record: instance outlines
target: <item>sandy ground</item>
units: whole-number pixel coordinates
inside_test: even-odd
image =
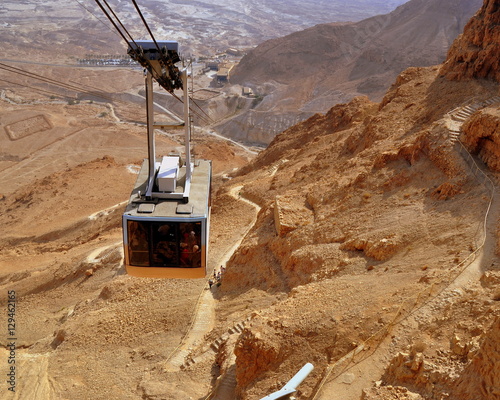
[[[19,162],[10,164],[2,171],[5,187],[1,259],[3,291],[15,290],[18,297],[16,316],[17,341],[16,358],[18,369],[16,398],[76,399],[81,398],[199,398],[210,395],[222,400],[237,397],[238,362],[243,362],[232,354],[241,336],[258,329],[260,319],[290,318],[294,314],[286,303],[292,302],[294,308],[307,306],[316,313],[326,299],[324,290],[342,293],[335,319],[373,317],[390,324],[389,330],[373,344],[366,336],[343,332],[357,344],[353,349],[338,344],[344,354],[323,371],[324,384],[316,387],[316,398],[358,399],[362,390],[381,378],[396,351],[416,337],[428,337],[418,327],[425,321],[431,324],[437,310],[477,284],[486,266],[496,262],[495,252],[497,215],[496,198],[487,220],[489,232],[482,254],[458,276],[400,270],[398,275],[389,278],[396,301],[383,305],[389,312],[385,317],[376,306],[371,307],[356,289],[365,285],[379,300],[387,296],[381,271],[377,272],[381,279],[359,272],[341,274],[337,279],[318,280],[285,290],[265,284],[277,271],[264,278],[257,269],[240,282],[234,280],[241,255],[258,262],[260,256],[252,254],[252,241],[265,238],[267,207],[252,188],[266,189],[266,182],[273,181],[275,186],[290,174],[285,171],[296,162],[289,156],[276,159],[246,182],[237,179],[223,184],[227,174],[254,154],[246,148],[206,136],[199,139],[197,151],[209,153],[217,170],[210,250],[211,266],[216,269],[225,264],[229,269],[221,287],[208,288],[206,280],[188,281],[167,281],[130,278],[123,271],[119,219],[140,159],[132,150],[120,148],[123,139],[138,150],[144,143],[143,127],[98,118],[92,127],[75,131],[67,141],[63,132],[73,132],[55,117],[58,104],[16,105],[4,102],[4,121],[22,121],[20,110],[27,110],[24,116],[44,115],[51,127],[28,135],[35,146],[28,150],[23,145],[17,150],[31,173],[24,174]],[[272,372],[275,385],[248,390],[247,396],[257,397],[277,389],[299,369],[301,361]],[[100,115],[102,105],[81,104],[76,107],[58,105],[75,121],[84,116]],[[415,279],[431,279],[440,290],[416,301],[411,288]],[[401,222],[414,217],[415,208],[404,195],[402,201],[411,207],[401,214]],[[160,149],[180,145],[172,142],[176,136],[159,136]],[[53,163],[42,162],[54,152],[65,166],[62,170]],[[398,317],[396,306],[410,300],[411,307]],[[308,313],[301,317],[301,329],[312,323]],[[486,196],[477,210],[483,217],[488,203]],[[480,229],[481,220],[471,226],[470,235],[475,236]],[[5,135],[13,152],[18,142]],[[320,362],[310,379],[319,379]],[[261,279],[260,283],[244,283],[251,277]],[[439,251],[435,256],[448,263]],[[283,274],[280,279],[294,286]],[[369,262],[379,271],[378,262]],[[39,137],[43,146],[32,140]]]
[[[208,304],[197,303],[201,295],[208,295],[206,281],[180,282],[132,279],[126,276],[122,267],[120,216],[136,176],[138,166],[147,155],[145,127],[119,119],[135,113],[130,106],[84,102],[73,104],[57,101],[33,101],[33,95],[21,101],[23,93],[4,92],[1,117],[2,128],[1,197],[4,211],[1,216],[3,227],[0,265],[4,290],[15,290],[17,296],[16,327],[19,337],[16,342],[17,390],[15,398],[136,398],[137,385],[148,381],[146,372],[154,362],[172,360],[176,376],[185,359],[175,363],[176,348],[182,343],[189,348],[211,329],[215,316],[210,297],[203,297]],[[245,148],[217,137],[197,135],[195,142],[197,156],[203,157],[205,152],[213,161],[216,186],[222,175],[245,163],[253,154]],[[243,218],[243,222],[234,221],[223,236],[226,246],[212,240],[210,253],[211,267],[224,262],[224,256],[241,237],[238,233],[250,222]],[[179,135],[161,135],[157,137],[158,153],[181,147]],[[96,380],[96,376],[107,376],[107,370],[114,371],[115,379]],[[201,320],[196,318],[196,310],[201,310]],[[208,390],[205,384],[194,392]],[[9,366],[3,363],[2,372]],[[122,79],[128,79],[126,70]],[[218,222],[211,224],[217,230]]]

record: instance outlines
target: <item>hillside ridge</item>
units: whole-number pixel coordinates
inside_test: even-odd
[[[230,82],[252,87],[263,99],[257,106],[220,125],[217,129],[227,135],[231,135],[231,123],[239,126],[239,139],[254,142],[270,143],[275,134],[317,112],[326,113],[333,104],[349,102],[355,96],[366,95],[373,101],[380,101],[398,74],[408,67],[428,66],[440,64],[444,61],[449,48],[468,20],[481,7],[481,0],[412,0],[388,14],[376,16],[353,24],[323,24],[279,38],[264,42],[248,53],[235,69]]]
[[[42,96],[29,88],[5,89],[0,97],[0,122],[2,126],[0,161],[1,194],[0,290],[16,293],[16,397],[124,400],[259,399],[280,389],[307,362],[315,368],[299,387],[296,398],[323,400],[497,400],[499,383],[500,259],[499,197],[500,159],[500,95],[494,61],[471,57],[466,69],[452,51],[445,66],[410,67],[399,73],[377,103],[364,95],[330,107],[279,133],[262,152],[196,130],[194,156],[213,160],[214,168],[209,252],[210,268],[226,270],[218,284],[209,286],[208,279],[190,280],[142,279],[126,275],[123,265],[121,215],[147,147],[144,125],[125,122],[124,114],[140,120],[145,113],[133,106],[112,108],[94,101],[66,101]],[[92,69],[82,74],[88,82],[100,79],[110,92],[123,91],[136,79],[142,85],[142,72],[104,72]],[[496,30],[496,1],[488,0],[459,41]],[[182,146],[181,135],[166,133],[157,135],[157,154],[165,154]],[[52,76],[75,79],[73,69],[51,69]],[[1,353],[8,359],[10,338],[3,336]],[[487,76],[469,75],[471,69],[483,73],[482,65],[489,65]],[[7,310],[8,296],[1,296],[0,303]],[[464,41],[454,49],[473,48]],[[494,52],[482,51],[482,56],[499,57]],[[7,312],[1,322],[7,327]]]

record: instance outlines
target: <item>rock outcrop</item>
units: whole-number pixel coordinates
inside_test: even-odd
[[[260,153],[252,163],[232,175],[231,184],[240,188],[242,196],[261,205],[257,221],[228,263],[224,283],[218,290],[230,308],[234,298],[243,295],[260,299],[271,294],[283,296],[270,311],[262,312],[246,327],[235,346],[237,391],[244,400],[281,388],[283,382],[276,382],[276,376],[292,376],[298,365],[314,360],[315,371],[323,371],[340,360],[391,322],[397,309],[407,311],[402,305],[408,297],[424,300],[433,286],[444,284],[443,278],[474,251],[478,224],[482,224],[488,199],[483,187],[472,178],[466,163],[449,142],[449,132],[444,123],[447,113],[477,94],[490,99],[496,95],[496,84],[479,88],[476,82],[454,82],[439,77],[439,67],[409,69],[402,73],[379,106],[360,96],[346,105],[337,105],[324,115],[318,114],[278,135],[266,150]],[[421,317],[421,328],[426,334],[423,339],[438,343],[439,349],[407,351],[405,344],[394,336],[395,356],[387,370],[384,385],[364,392],[365,399],[438,399],[449,393],[465,368],[483,328],[476,330],[479,320],[484,328],[493,316],[482,306],[486,301],[479,290],[468,295],[458,290]],[[449,305],[455,296],[457,313],[449,318],[433,317],[435,311]],[[310,393],[318,383],[312,375],[301,389]],[[311,304],[321,305],[322,316]],[[457,327],[454,321],[470,321]]]
[[[474,356],[457,381],[453,398],[468,399],[478,398],[485,400],[497,400],[500,396],[500,318],[497,318],[492,327],[483,335],[483,339],[479,350]]]
[[[458,80],[480,78],[492,79],[500,83],[500,59],[498,56],[500,53],[500,3],[496,0],[484,0],[483,6],[464,28],[464,33],[458,37],[450,49],[448,55],[447,60],[442,69],[441,73],[451,80]]]
[[[490,107],[477,112],[463,125],[464,139],[464,144],[471,153],[478,154],[485,164],[492,170],[497,172],[500,171],[500,108]]]

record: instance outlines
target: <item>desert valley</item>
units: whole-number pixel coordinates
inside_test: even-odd
[[[0,394],[4,399],[87,399],[258,400],[280,390],[306,363],[313,369],[289,398],[316,400],[496,400],[500,398],[500,238],[498,193],[500,165],[500,1],[492,0],[353,1],[348,8],[336,1],[238,1],[226,7],[215,0],[191,3],[151,0],[141,3],[155,33],[179,41],[194,60],[192,97],[197,108],[192,139],[193,157],[212,160],[213,172],[208,275],[206,279],[153,279],[128,276],[124,269],[121,218],[141,164],[148,155],[143,71],[137,66],[79,65],[89,54],[114,55],[127,52],[122,39],[112,32],[93,1],[68,1],[67,8],[52,0],[8,1],[1,5],[0,32],[5,50],[0,66],[0,302],[4,311],[0,320]],[[130,1],[110,1],[135,38],[144,34]],[[156,131],[157,154],[183,150],[183,136],[176,131]],[[160,88],[154,115],[168,119],[183,107]],[[204,62],[222,59],[235,64],[227,81],[220,81]],[[220,285],[208,285],[213,273],[223,270]]]

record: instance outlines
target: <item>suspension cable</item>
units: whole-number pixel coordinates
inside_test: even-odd
[[[136,47],[136,49],[139,47],[128,31],[122,23],[118,16],[116,14],[110,6],[107,1],[108,0],[103,0],[103,1],[109,9],[122,28],[125,33],[127,34],[130,39],[131,43],[132,41]],[[127,42],[128,44],[130,43],[128,42]]]
[[[93,13],[94,12],[79,1],[81,0],[75,0],[78,4],[88,12],[95,18],[105,26],[109,30],[114,34],[118,36],[118,33],[115,31],[113,29],[97,16]]]
[[[103,93],[86,90],[81,87],[74,85],[62,82],[30,72],[20,68],[11,66],[0,62],[0,70],[4,70],[9,72],[18,74],[29,78],[38,80],[43,82],[48,83],[61,88],[79,93],[90,95],[101,98],[108,101],[115,101],[112,97],[108,96]]]
[[[136,52],[139,48],[136,42],[106,0],[102,0],[112,14],[112,17],[110,14],[101,3],[100,0],[94,0],[98,5],[126,43],[130,46],[130,42],[134,43]],[[141,60],[135,60],[137,61],[151,72],[155,80],[171,94],[174,98],[183,103],[183,100],[176,95],[173,91],[174,89],[168,80],[161,76],[159,76],[152,66],[148,59],[141,57]],[[137,0],[131,0],[134,6],[161,56],[162,53],[161,49],[136,1]],[[191,112],[197,116],[201,120],[209,124],[209,123],[213,122],[211,118],[199,105],[191,96],[190,98],[193,103],[201,112],[205,117],[195,110],[190,106]],[[159,61],[164,63],[171,74],[172,72],[175,77],[177,68],[173,64],[171,59],[167,51],[166,57],[167,57],[166,61],[160,57]],[[124,32],[129,36],[130,40],[126,39]]]
[[[114,98],[103,93],[96,91],[87,90],[82,87],[86,85],[78,83],[76,85],[55,80],[51,78],[30,72],[23,69],[5,64],[0,62],[0,70],[4,70],[13,73],[33,79],[59,87],[63,89],[94,96],[94,97],[98,97],[111,102],[118,101],[123,102],[123,101],[114,99]],[[192,102],[209,118],[206,118],[191,107],[190,108],[191,112],[201,120],[209,124],[209,123],[213,122],[211,119],[191,97]],[[174,93],[170,92],[173,97],[180,102],[183,103],[182,99]],[[61,94],[54,92],[46,91],[44,92],[60,96]],[[6,82],[14,84],[16,83],[4,80]],[[26,85],[16,84],[22,86],[31,87]],[[43,89],[38,89],[39,91],[43,91]],[[67,97],[63,95],[61,96]]]
[[[145,26],[157,48],[157,50],[161,53],[160,47],[159,46],[155,38],[140,9],[136,1],[137,0],[132,0],[133,3],[139,15]]]
[[[198,107],[201,112],[208,118],[208,122],[211,123],[213,123],[214,122],[212,118],[210,117],[208,113],[205,112],[199,104],[195,101],[193,97],[190,98],[193,103],[194,104]],[[193,112],[195,111],[193,110],[192,110]]]
[[[13,82],[5,79],[0,79],[1,82],[5,82],[9,84],[15,85],[31,89],[32,90],[46,94],[54,95],[60,97],[67,97],[69,96],[62,95],[59,93],[34,87],[20,83]]]
[[[128,41],[124,34],[123,33],[119,28],[113,19],[106,10],[99,0],[94,0],[104,13],[110,22],[112,23],[116,30],[124,40],[124,41],[128,43]]]

